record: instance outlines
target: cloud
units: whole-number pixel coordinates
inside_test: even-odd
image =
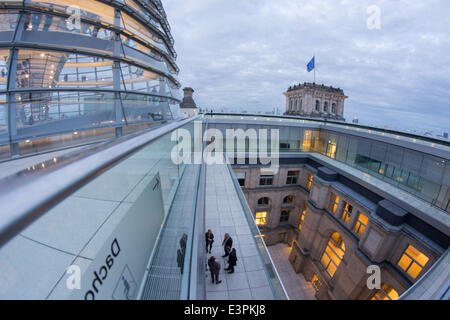
[[[179,78],[183,85],[193,87],[197,104],[202,107],[225,107],[229,109],[254,111],[271,111],[277,107],[283,110],[285,106],[283,93],[290,85],[313,80],[313,74],[306,72],[306,64],[315,53],[317,59],[317,82],[342,88],[350,98],[346,101],[345,118],[352,119],[355,115],[364,123],[408,129],[424,128],[439,133],[450,130],[450,42],[446,13],[450,8],[448,0],[379,0],[375,1],[325,0],[164,0],[164,5],[171,25],[178,57],[177,62],[181,69]],[[372,31],[367,28],[367,8],[375,3],[381,10],[381,29]]]

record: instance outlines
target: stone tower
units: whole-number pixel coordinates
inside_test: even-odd
[[[194,90],[189,87],[187,87],[183,89],[184,93],[184,97],[182,102],[180,104],[180,110],[184,117],[192,117],[197,115],[198,113],[198,109],[194,100],[193,97]]]
[[[330,86],[320,85],[313,83],[305,83],[292,86],[283,94],[286,96],[286,115],[294,115],[308,117],[324,118],[344,121],[344,101],[348,98],[340,88],[334,88]]]

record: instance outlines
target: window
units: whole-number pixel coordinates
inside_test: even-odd
[[[335,232],[331,236],[321,260],[322,264],[330,276],[333,277],[335,273],[343,258],[345,251],[345,245],[342,238],[339,233]]]
[[[428,257],[411,245],[409,245],[401,258],[398,263],[398,266],[414,279],[417,277],[425,266],[429,259]]]
[[[280,149],[283,150],[289,150],[290,148],[290,144],[288,143],[280,143]]]
[[[285,204],[289,204],[293,203],[294,197],[293,195],[288,195],[290,196],[286,196],[283,200],[284,205]]]
[[[359,234],[361,237],[364,232],[368,222],[368,218],[365,214],[357,212],[359,213],[357,222],[356,223],[354,229],[355,233]]]
[[[269,203],[270,199],[267,197],[263,197],[258,200],[258,205],[269,205]]]
[[[396,300],[399,298],[399,294],[397,292],[391,285],[384,283],[383,285],[382,283],[381,289],[373,296],[371,300]]]
[[[337,148],[337,144],[335,142],[329,141],[328,142],[327,147],[326,156],[332,158],[330,159],[335,159],[336,155]]]
[[[328,102],[324,102],[324,112],[327,113],[328,111]]]
[[[238,182],[241,187],[245,187],[245,184],[246,172],[235,172],[236,177],[238,180]]]
[[[282,210],[281,213],[280,218],[280,222],[285,222],[289,220],[290,211],[288,210]]]
[[[328,208],[331,213],[335,214],[338,207],[338,206],[340,199],[337,195],[332,193],[331,195],[331,199]]]
[[[287,177],[286,184],[289,185],[297,184],[298,182],[299,171],[288,171]]]
[[[322,284],[318,278],[316,274],[313,274],[313,278],[312,276],[311,282],[313,286],[317,293],[319,291],[321,286],[322,286]]]
[[[312,184],[313,180],[313,176],[312,175],[308,175],[307,186],[307,190],[310,191],[311,189]]]
[[[320,110],[320,101],[318,100],[316,100],[315,109],[316,112],[319,112]]]
[[[336,103],[332,103],[331,112],[334,114],[336,114]]]
[[[258,226],[262,226],[266,224],[267,213],[266,211],[264,212],[256,212],[255,217],[255,221]]]
[[[271,175],[261,175],[260,178],[260,185],[263,186],[267,186],[265,185],[269,186],[273,184],[273,177],[275,176]]]
[[[349,221],[350,220],[353,209],[353,207],[349,204],[346,202],[344,202],[344,210],[342,214],[341,219],[347,224]]]
[[[301,231],[305,217],[306,212],[306,208],[305,207],[302,211],[299,225],[299,231]]]

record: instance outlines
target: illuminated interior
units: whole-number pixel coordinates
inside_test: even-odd
[[[343,240],[339,233],[336,232],[332,234],[323,254],[321,259],[321,263],[331,277],[333,277],[343,258],[345,251],[345,245]]]
[[[350,220],[353,209],[353,206],[352,206],[346,202],[343,203],[345,203],[343,212],[341,217],[342,221],[347,224],[349,221]]]
[[[298,230],[301,231],[304,221],[306,212],[306,208],[304,208],[301,213],[301,215],[299,225]]]
[[[354,228],[354,232],[358,234],[360,236],[362,236],[364,232],[368,222],[368,217],[364,214],[359,212],[358,218],[355,224]]]
[[[255,221],[258,226],[262,226],[266,224],[267,212],[265,211],[263,212],[256,212],[255,219]]]
[[[399,298],[399,294],[397,292],[391,285],[384,283],[383,285],[382,283],[381,289],[373,296],[371,300],[396,300]]]
[[[411,245],[409,245],[402,256],[397,265],[403,270],[413,279],[414,279],[418,276],[429,260],[429,258],[421,252]]]
[[[331,195],[331,199],[329,205],[329,211],[335,214],[339,204],[340,199],[337,195],[332,193]]]

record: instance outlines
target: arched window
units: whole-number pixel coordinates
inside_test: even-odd
[[[293,202],[294,198],[294,196],[292,195],[288,195],[290,196],[286,196],[283,201],[284,204],[289,204]]]
[[[324,102],[324,112],[327,113],[328,111],[328,102]]]
[[[289,110],[291,110],[292,112],[293,106],[293,101],[291,98],[289,101]]]
[[[384,283],[374,296],[373,296],[371,300],[396,300],[399,298],[399,294],[398,293],[391,285]]]
[[[331,236],[323,254],[321,261],[322,264],[330,276],[333,277],[343,258],[345,251],[345,245],[343,239],[339,233],[335,232]]]
[[[332,103],[331,112],[334,114],[336,114],[336,103]]]
[[[263,197],[258,200],[258,205],[269,205],[270,199],[267,197]]]
[[[316,100],[315,109],[316,112],[319,112],[320,110],[320,101],[318,100]]]

